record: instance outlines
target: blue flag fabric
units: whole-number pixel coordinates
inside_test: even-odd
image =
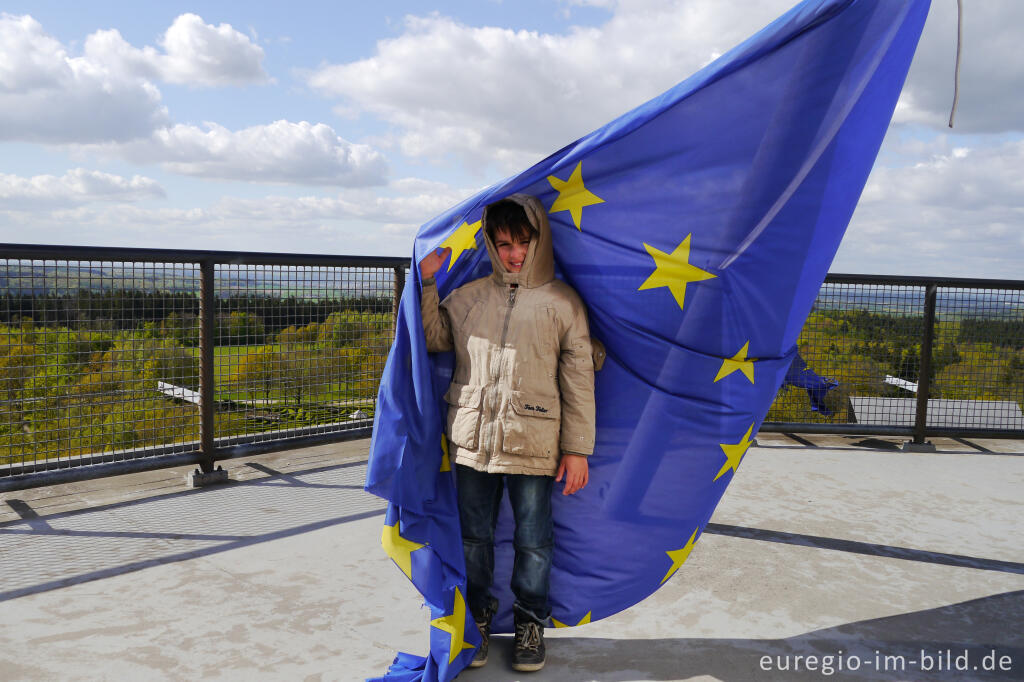
[[[811,410],[830,417],[833,413],[824,402],[827,393],[840,385],[835,380],[822,377],[809,367],[800,355],[796,353],[783,381],[783,386],[790,386],[805,389],[809,398]]]
[[[480,229],[484,205],[518,191],[537,196],[549,210],[558,275],[575,288],[588,306],[592,336],[606,344],[607,360],[596,376],[597,438],[587,488],[572,496],[554,495],[556,544],[550,594],[554,626],[574,626],[601,619],[639,602],[667,581],[684,563],[741,462],[794,358],[796,340],[847,226],[887,128],[928,11],[928,0],[807,0],[686,81],[524,171],[473,196],[423,226],[415,239],[412,274],[400,304],[395,340],[381,381],[366,489],[390,501],[382,537],[384,548],[419,590],[432,613],[429,656],[400,654],[383,680],[450,680],[468,664],[480,639],[466,606],[464,569],[452,468],[442,434],[453,355],[427,353],[421,323],[419,261],[437,246],[452,247],[451,258],[437,275],[440,296],[491,271]],[[499,520],[494,591],[501,604],[494,631],[510,632],[511,521],[507,500]]]

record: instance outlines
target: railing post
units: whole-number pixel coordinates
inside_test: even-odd
[[[392,309],[393,319],[393,336],[397,335],[398,316],[402,294],[405,287],[405,267],[394,267],[393,295],[393,305]]]
[[[215,264],[213,260],[205,259],[200,262],[200,334],[199,342],[200,354],[200,434],[202,458],[200,462],[200,467],[203,474],[211,474],[214,470],[215,419],[214,354],[215,299],[214,280]]]
[[[921,345],[915,423],[913,441],[904,444],[904,449],[908,449],[920,451],[935,451],[934,446],[925,440],[927,429],[927,411],[930,394],[930,378],[932,362],[932,350],[934,333],[937,295],[937,283],[931,282],[926,285],[924,317],[923,323],[924,327]]]

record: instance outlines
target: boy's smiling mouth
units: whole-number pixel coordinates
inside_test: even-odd
[[[496,230],[492,238],[497,252],[498,259],[505,270],[511,273],[520,273],[528,255],[531,238],[526,234],[520,234],[514,237],[510,234],[508,229],[502,228]]]

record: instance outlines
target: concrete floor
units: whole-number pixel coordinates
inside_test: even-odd
[[[703,537],[678,575],[648,600],[617,616],[579,628],[549,631],[548,664],[542,672],[525,676],[509,670],[509,639],[496,637],[491,662],[483,669],[465,672],[459,679],[588,681],[802,679],[1024,679],[1024,442],[938,439],[939,453],[900,453],[897,439],[763,434],[748,454]],[[379,548],[383,503],[361,491],[368,441],[355,441],[225,462],[234,482],[206,490],[186,491],[183,468],[0,494],[0,680],[357,680],[384,672],[397,650],[425,653],[429,616],[413,588]],[[967,671],[944,670],[949,665],[967,664]],[[984,672],[990,660],[1002,671]]]

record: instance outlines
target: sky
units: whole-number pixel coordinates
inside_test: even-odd
[[[506,0],[338,2],[160,2],[8,0],[0,4],[0,242],[394,256],[409,256],[418,226],[476,191],[519,171],[683,80],[788,10],[795,0]],[[965,0],[960,94],[954,129],[946,127],[953,96],[957,1],[934,0],[898,109],[831,272],[1024,279],[1024,3],[1019,0]]]

